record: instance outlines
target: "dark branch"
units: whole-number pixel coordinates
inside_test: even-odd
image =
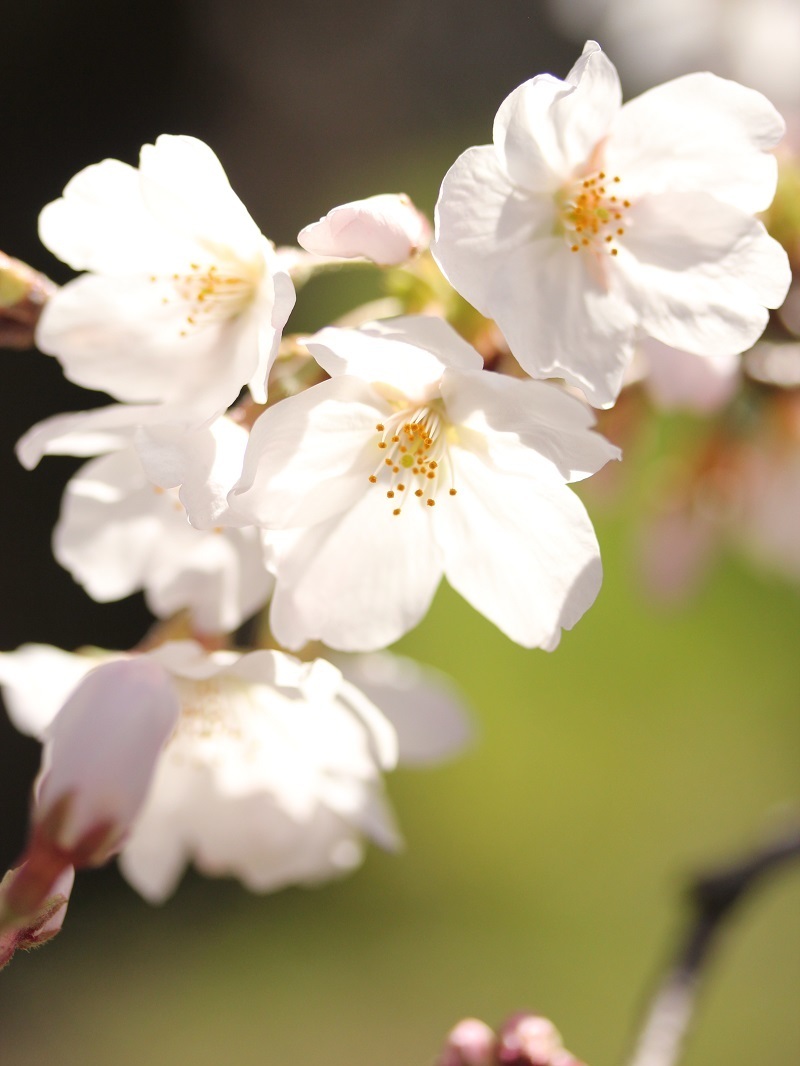
[[[676,955],[652,1000],[635,1049],[629,1066],[674,1066],[679,1060],[685,1037],[695,1006],[697,991],[705,962],[718,933],[732,909],[766,874],[774,871],[790,860],[800,858],[800,829],[795,829],[780,838],[772,841],[753,854],[738,862],[698,878],[690,889],[689,897],[693,911]]]

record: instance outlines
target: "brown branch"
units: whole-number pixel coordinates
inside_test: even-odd
[[[695,1009],[698,989],[710,950],[723,924],[736,904],[766,876],[793,859],[800,858],[800,829],[795,829],[780,838],[773,840],[742,860],[698,878],[690,888],[689,896],[692,912],[675,957],[651,1001],[629,1066],[674,1066],[679,1061],[687,1031]]]

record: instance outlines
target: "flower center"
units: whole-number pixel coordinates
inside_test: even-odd
[[[632,204],[622,196],[620,190],[621,180],[619,176],[608,177],[602,170],[583,177],[566,186],[559,195],[561,225],[571,252],[576,253],[582,250],[605,251],[615,257],[618,253],[618,244],[625,231],[625,212]]]
[[[165,295],[161,302],[168,305],[175,298],[187,307],[184,327],[180,331],[180,336],[186,336],[196,328],[231,318],[243,311],[252,300],[258,283],[243,267],[228,268],[215,265],[204,266],[198,263],[191,263],[189,272],[185,274],[175,273],[168,278],[176,297]],[[151,276],[151,282],[164,281],[163,277]]]
[[[376,469],[369,477],[370,484],[385,486],[387,500],[393,501],[392,515],[400,516],[404,500],[415,498],[428,507],[434,507],[443,478],[447,482],[449,495],[454,496],[458,493],[453,484],[453,473],[446,442],[446,424],[438,412],[431,406],[420,408],[411,414],[405,410],[376,425],[378,437],[376,443],[379,459]]]

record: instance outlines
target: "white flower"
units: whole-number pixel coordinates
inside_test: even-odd
[[[81,171],[67,184],[62,198],[46,206],[40,217],[40,237],[48,248],[75,269],[89,272],[66,285],[48,302],[37,329],[37,346],[58,358],[68,378],[85,387],[104,390],[122,401],[160,403],[200,422],[227,409],[247,385],[257,402],[264,402],[267,377],[284,326],[294,302],[294,290],[288,275],[279,267],[273,250],[233,191],[216,156],[204,143],[191,137],[164,135],[142,148],[139,169],[111,158]]]
[[[365,257],[381,265],[397,265],[405,262],[413,255],[427,247],[430,239],[430,226],[427,220],[416,208],[406,194],[381,194],[335,207],[317,222],[305,227],[298,235],[298,244],[307,251],[318,255],[351,258]]]
[[[394,848],[399,840],[384,797],[381,772],[392,768],[397,758],[397,740],[391,722],[337,668],[322,660],[302,663],[278,651],[206,653],[192,642],[169,643],[134,658],[109,652],[101,659],[31,645],[0,656],[0,681],[12,721],[19,730],[41,736],[57,728],[63,703],[83,675],[111,655],[167,674],[181,714],[157,762],[151,786],[119,860],[126,877],[147,899],[158,901],[170,894],[190,860],[206,874],[232,874],[258,892],[340,875],[360,862],[363,836]],[[430,745],[441,756],[464,741],[465,725],[433,703],[428,727]],[[120,789],[128,788],[125,764],[117,767]],[[85,757],[102,763],[103,742]],[[417,736],[411,744],[417,761],[424,760]]]
[[[437,208],[433,254],[453,286],[484,314],[495,319],[525,371],[536,377],[558,376],[581,388],[594,406],[610,406],[618,393],[636,340],[647,335],[675,348],[713,357],[742,352],[758,338],[768,319],[766,308],[780,305],[791,278],[786,254],[751,215],[768,207],[776,185],[776,160],[766,152],[782,137],[783,121],[766,99],[756,92],[708,74],[688,75],[649,91],[622,107],[618,73],[596,44],[590,41],[565,81],[543,74],[522,85],[503,102],[494,122],[494,145],[468,149],[444,178]]]
[[[55,416],[31,428],[16,447],[25,466],[34,466],[43,453],[87,454],[107,452],[83,466],[67,484],[53,538],[54,556],[97,602],[109,602],[143,589],[148,608],[158,617],[168,617],[181,609],[189,609],[195,629],[203,633],[232,632],[265,603],[274,583],[265,566],[262,534],[255,528],[217,527],[215,507],[239,476],[248,432],[225,416],[193,432],[173,427],[137,424],[142,409],[117,405],[87,412]],[[190,505],[205,525],[202,530],[189,524],[185,508]]]
[[[231,512],[242,520],[272,529],[270,566],[278,578],[270,612],[274,634],[289,649],[316,638],[340,650],[371,650],[393,642],[423,618],[443,574],[457,591],[520,645],[552,648],[595,599],[602,578],[597,541],[583,505],[564,484],[592,473],[619,452],[591,430],[592,418],[583,405],[552,385],[511,379],[483,371],[480,356],[440,319],[414,317],[373,324],[357,331],[326,328],[306,344],[332,378],[265,411],[251,432],[241,481],[230,494]]]

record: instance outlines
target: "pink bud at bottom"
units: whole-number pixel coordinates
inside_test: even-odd
[[[7,965],[17,950],[28,950],[47,942],[59,932],[63,923],[74,879],[74,869],[69,865],[61,871],[41,896],[36,907],[23,916],[19,910],[21,900],[30,895],[32,885],[38,883],[43,871],[33,871],[28,863],[24,863],[19,867],[8,872],[0,883],[0,970]]]
[[[502,1066],[582,1066],[563,1046],[561,1036],[551,1021],[545,1017],[525,1012],[520,1012],[511,1016],[501,1028],[496,1062]]]
[[[477,1019],[467,1018],[458,1023],[450,1032],[444,1047],[437,1062],[437,1066],[494,1066],[495,1062],[496,1035],[485,1023]]]

